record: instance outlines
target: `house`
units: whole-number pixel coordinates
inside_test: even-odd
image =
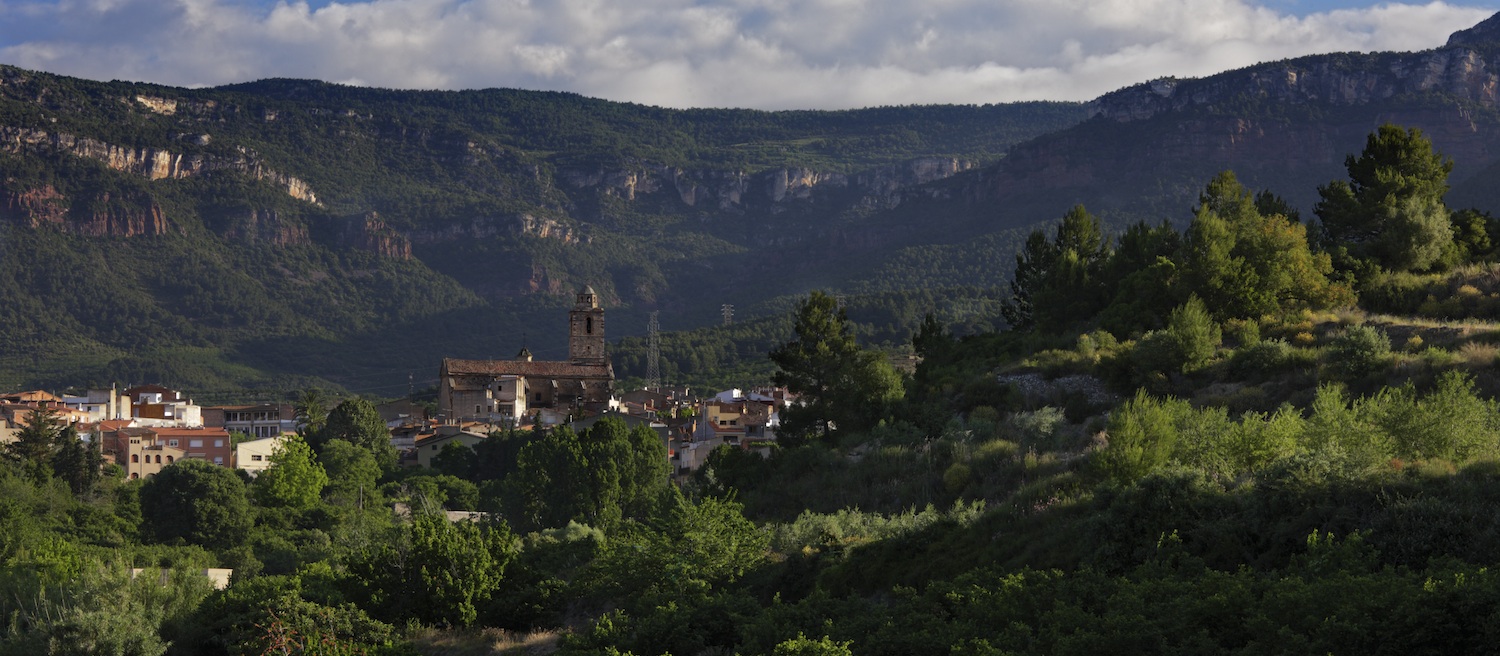
[[[112,386],[108,389],[90,389],[82,396],[73,396],[63,395],[62,400],[66,406],[82,413],[87,417],[84,421],[94,422],[125,419],[131,416],[128,397],[122,395]]]
[[[137,419],[140,424],[150,426],[200,427],[204,425],[201,408],[180,392],[158,385],[142,385],[126,389],[122,394],[128,399],[131,416]]]
[[[411,422],[423,421],[427,420],[427,409],[423,406],[408,399],[398,399],[393,401],[380,404],[375,406],[377,413],[386,423],[388,428],[395,428]]]
[[[269,437],[241,442],[235,446],[235,455],[234,462],[236,467],[247,472],[253,477],[270,467],[270,458],[280,447],[285,438],[282,434]]]
[[[138,426],[120,428],[113,431],[100,433],[101,451],[124,469],[128,479],[146,478],[157,473],[163,468],[183,458],[201,459],[227,468],[233,464],[233,449],[228,432],[222,429]]]
[[[288,433],[295,433],[298,428],[295,409],[291,404],[265,404],[207,407],[202,410],[203,426],[213,428],[221,428],[227,431],[241,433],[255,439],[279,436]]]
[[[457,426],[440,426],[435,434],[416,441],[416,459],[418,464],[423,467],[431,467],[433,458],[438,455],[447,444],[457,442],[472,449],[478,444],[488,438],[488,434],[475,432],[461,429]]]
[[[535,361],[525,348],[511,360],[468,360],[445,358],[440,367],[439,412],[447,423],[475,420],[514,426],[523,425],[541,410],[551,410],[550,419],[584,409],[602,410],[610,405],[615,374],[605,352],[604,312],[593,289],[586,287],[576,295],[576,302],[569,314],[569,359],[565,361]]]

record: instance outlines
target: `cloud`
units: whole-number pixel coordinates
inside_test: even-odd
[[[93,79],[127,79],[188,86],[215,85],[272,77],[298,77],[395,88],[514,87],[571,91],[610,99],[676,107],[839,108],[897,104],[984,103],[1042,99],[1081,100],[1157,76],[1202,76],[1263,61],[1323,52],[1425,49],[1442,45],[1450,33],[1488,18],[1490,10],[1447,4],[1389,4],[1296,16],[1244,0],[934,0],[906,3],[871,0],[371,0],[310,5],[305,2],[256,3],[249,0],[0,0],[0,62]]]

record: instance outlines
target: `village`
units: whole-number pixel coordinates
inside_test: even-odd
[[[511,360],[442,360],[436,405],[405,398],[374,404],[404,467],[431,467],[434,458],[452,443],[468,448],[505,431],[547,429],[567,425],[577,433],[606,418],[617,418],[632,428],[645,424],[662,437],[675,477],[684,478],[701,467],[714,449],[725,446],[766,454],[776,437],[780,411],[796,399],[783,388],[730,389],[700,397],[684,386],[618,391],[605,347],[604,312],[592,287],[582,289],[569,316],[569,360],[537,361],[524,349]],[[132,480],[149,478],[175,462],[194,458],[255,476],[266,469],[283,440],[298,433],[312,417],[300,417],[294,403],[204,406],[194,403],[189,392],[153,383],[69,393],[37,390],[0,394],[0,445],[12,443],[37,412],[47,412],[76,433],[78,440],[97,446],[106,465],[115,465],[121,477]]]

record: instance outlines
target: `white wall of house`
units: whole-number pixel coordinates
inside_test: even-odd
[[[270,457],[280,445],[284,438],[280,436],[266,438],[241,442],[236,445],[235,455],[237,468],[244,470],[254,476],[270,467]]]

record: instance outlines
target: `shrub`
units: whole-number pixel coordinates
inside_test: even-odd
[[[1236,351],[1230,361],[1230,369],[1236,375],[1242,377],[1265,377],[1282,370],[1289,362],[1293,348],[1287,341],[1276,339],[1269,339]]]
[[[1386,367],[1391,351],[1389,338],[1384,332],[1370,326],[1363,325],[1349,327],[1331,343],[1326,354],[1326,363],[1330,372],[1337,378],[1351,380],[1366,377],[1382,370]]]
[[[1169,318],[1166,332],[1172,336],[1178,343],[1183,361],[1183,369],[1195,369],[1207,363],[1216,352],[1222,341],[1221,329],[1209,314],[1202,301],[1193,295],[1186,303],[1173,310]]]

